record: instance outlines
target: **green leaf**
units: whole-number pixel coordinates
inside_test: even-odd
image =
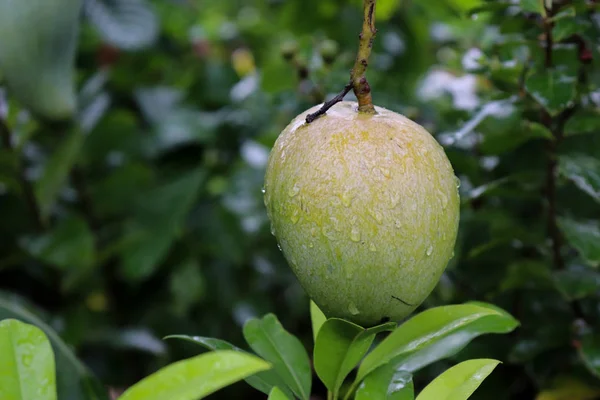
[[[595,201],[600,202],[600,162],[597,158],[582,154],[573,154],[571,155],[564,155],[559,157],[559,172],[564,176],[572,181],[580,189],[591,196]]]
[[[568,269],[561,270],[554,273],[554,282],[557,287],[565,297],[566,299],[570,301],[582,299],[586,297],[591,296],[600,291],[600,274],[597,272],[581,265],[568,266]]]
[[[316,343],[317,336],[320,329],[323,324],[327,319],[323,312],[319,308],[311,299],[310,304],[310,311],[312,327],[313,335],[314,342]]]
[[[396,323],[389,323],[367,329],[353,323],[337,318],[327,320],[320,329],[314,349],[314,367],[317,374],[328,389],[336,399],[340,388],[348,374],[354,369],[368,351],[377,333],[394,330]]]
[[[568,218],[558,218],[558,224],[566,239],[580,254],[583,257],[587,264],[593,267],[598,267],[600,264],[600,224],[596,220],[582,221],[578,221]]]
[[[600,110],[592,109],[582,109],[584,110],[579,110],[565,123],[564,132],[565,136],[571,136],[581,134],[600,133]]]
[[[449,369],[440,375],[427,386],[418,396],[417,400],[467,400],[500,362],[496,360],[488,359],[477,359],[465,361]]]
[[[401,0],[378,0],[376,8],[376,19],[381,21],[385,21],[390,19],[396,11],[397,11],[401,4]]]
[[[123,400],[197,400],[205,397],[220,389],[258,372],[270,368],[269,364],[255,356],[228,350],[221,350],[200,355],[193,358],[174,363],[147,377],[130,388],[118,399]]]
[[[591,331],[584,334],[581,340],[581,346],[578,351],[579,355],[585,366],[591,373],[597,377],[600,377],[600,335]]]
[[[551,70],[534,73],[526,79],[525,86],[528,93],[553,116],[558,114],[571,105],[575,98],[576,94],[576,86],[577,82],[576,78],[558,70]]]
[[[245,379],[248,384],[254,388],[266,394],[270,393],[274,387],[279,387],[288,397],[293,398],[291,391],[287,387],[284,382],[274,370],[266,370],[258,373]],[[170,335],[164,338],[167,339],[180,339],[200,345],[207,349],[215,351],[218,350],[232,350],[241,352],[249,355],[250,353],[223,340],[219,339],[197,336],[175,335]]]
[[[75,216],[72,216],[62,221],[51,230],[38,236],[26,238],[22,241],[22,246],[35,258],[69,273],[71,284],[73,279],[88,271],[94,264],[96,257],[96,251],[93,235],[85,220]]]
[[[57,400],[57,395],[54,356],[51,346],[44,332],[32,325],[26,324],[14,319],[0,320],[0,398],[10,400]]]
[[[572,18],[562,18],[556,21],[552,30],[553,34],[553,38],[555,42],[559,42],[569,37],[582,31],[582,22]]]
[[[544,2],[544,0],[520,0],[520,5],[522,10],[526,12],[536,13],[540,14],[545,15]]]
[[[32,312],[17,301],[15,298],[0,292],[0,320],[10,318],[15,318],[34,325],[41,329],[48,337],[52,345],[54,351],[56,362],[56,368],[59,372],[57,376],[57,389],[60,396],[60,400],[108,400],[108,395],[103,387],[100,383],[76,357],[67,345],[62,340],[53,329]]]
[[[129,239],[121,250],[122,259],[121,272],[126,278],[134,281],[144,279],[152,274],[169,251],[187,214],[193,205],[201,185],[205,177],[205,171],[199,169],[190,172],[178,179],[147,193],[140,199],[136,218],[127,225]]]
[[[506,333],[512,331],[519,325],[518,321],[504,311],[494,306],[482,303],[467,304],[438,307],[427,310],[413,317],[401,325],[366,356],[359,368],[356,381],[359,382],[376,369],[389,362],[393,362],[395,368],[413,372],[433,362],[455,354],[459,351],[475,337],[488,333]]]
[[[386,364],[369,374],[363,381],[356,392],[355,400],[414,400],[414,384],[411,372],[397,370],[390,364]]]
[[[292,400],[293,398],[285,394],[282,390],[277,387],[274,387],[269,394],[268,400]]]
[[[84,136],[78,129],[72,129],[59,145],[45,165],[41,178],[35,183],[35,194],[38,201],[43,219],[47,219],[55,203],[58,196],[69,176],[71,169],[76,162],[84,141]]]
[[[311,369],[308,355],[301,342],[283,328],[275,315],[269,314],[261,319],[251,319],[243,326],[243,334],[250,347],[259,355],[273,364],[273,368],[297,397],[303,400],[309,399],[311,387]]]
[[[145,48],[153,44],[158,36],[159,30],[159,20],[146,0],[86,0],[84,10],[86,15],[105,41],[119,48],[130,50],[135,50]]]

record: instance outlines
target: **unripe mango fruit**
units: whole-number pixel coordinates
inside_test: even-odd
[[[377,114],[358,113],[356,102],[341,102],[332,107],[326,114],[308,125],[305,121],[306,116],[318,110],[317,106],[296,117],[279,136],[270,154],[265,178],[264,199],[273,232],[285,257],[307,293],[327,316],[347,319],[363,326],[371,326],[387,319],[397,321],[411,313],[434,289],[453,253],[459,222],[459,197],[453,169],[443,149],[423,127],[401,115],[376,106]]]

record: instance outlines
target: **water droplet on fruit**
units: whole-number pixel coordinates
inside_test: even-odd
[[[450,256],[451,259],[454,258],[455,254],[454,249],[451,254],[451,258]]]
[[[433,246],[431,245],[427,248],[426,253],[427,256],[431,256],[433,251]]]
[[[281,245],[278,243],[277,246],[280,251],[282,251]]]
[[[369,247],[369,250],[372,252],[376,252],[377,250],[377,248],[374,243],[371,243]]]
[[[299,188],[298,184],[294,184],[293,187],[288,190],[288,196],[291,197],[295,197],[300,191],[300,186]]]
[[[327,226],[323,226],[322,230],[322,234],[326,237],[331,240],[335,240],[337,239],[336,232],[331,229],[331,228]]]
[[[351,240],[355,242],[359,242],[361,238],[361,235],[359,230],[358,227],[354,226],[351,231]]]
[[[339,220],[335,217],[330,217],[330,219],[333,229],[335,229],[335,231],[340,232],[342,231],[342,227]]]
[[[276,231],[274,226],[275,225],[271,224],[270,231],[273,236],[277,235],[276,234]]]
[[[369,209],[368,212],[369,215],[374,218],[377,222],[377,223],[382,224],[383,220],[383,216],[382,213],[376,210],[373,210]]]
[[[355,304],[351,302],[348,306],[348,310],[352,315],[356,315],[360,314],[360,312]]]
[[[457,190],[459,187],[460,189],[461,184],[461,180],[456,176],[454,177]]]
[[[389,169],[387,168],[382,168],[384,167],[380,168],[381,171],[383,175],[387,178],[389,178],[391,175],[391,173]]]
[[[394,222],[396,228],[401,229],[402,227],[402,222],[400,220],[396,220],[395,223]]]
[[[346,207],[350,207],[351,204],[354,197],[354,194],[350,191],[352,190],[346,190],[342,195],[342,204]]]
[[[442,208],[445,210],[447,208],[448,204],[448,198],[444,193],[440,191],[440,199],[442,204]]]
[[[264,195],[266,192],[266,191],[265,187],[262,187],[261,191]]]
[[[315,245],[311,242],[309,242],[308,246],[309,248],[313,248],[314,246]]]
[[[392,209],[396,207],[399,203],[400,199],[400,193],[398,192],[390,192],[390,207],[388,208]]]

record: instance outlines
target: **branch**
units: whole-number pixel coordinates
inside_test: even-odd
[[[36,199],[35,192],[31,183],[26,177],[25,172],[20,159],[18,159],[17,165],[19,181],[27,204],[33,218],[36,228],[41,232],[44,228],[44,224],[41,211]],[[11,152],[16,152],[11,139],[11,133],[9,128],[5,121],[0,116],[0,134],[3,146]]]
[[[364,0],[364,14],[362,31],[359,37],[359,49],[355,63],[351,73],[351,82],[353,85],[353,89],[359,104],[359,112],[371,113],[374,114],[375,110],[372,101],[371,90],[366,78],[366,72],[368,65],[368,61],[371,53],[372,47],[377,31],[375,27],[375,16],[376,0]]]
[[[376,112],[372,100],[371,89],[366,78],[366,72],[368,65],[368,61],[371,53],[372,47],[377,31],[375,27],[375,20],[376,0],[364,0],[363,14],[364,12],[362,30],[359,36],[359,48],[353,69],[351,71],[350,82],[345,86],[343,91],[331,100],[325,103],[317,112],[310,114],[306,117],[306,122],[310,123],[326,113],[332,106],[341,101],[350,90],[353,90],[359,104],[358,111],[362,113],[375,114]]]

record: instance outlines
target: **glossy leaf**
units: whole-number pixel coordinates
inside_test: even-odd
[[[56,380],[54,356],[50,343],[43,331],[36,327],[14,319],[0,320],[0,398],[10,400],[57,400]]]
[[[243,331],[244,337],[252,349],[260,356],[271,363],[274,369],[296,396],[304,400],[309,399],[311,387],[311,371],[309,357],[301,342],[283,328],[275,315],[269,314],[261,319],[250,319],[244,326]]]
[[[559,158],[559,170],[562,175],[569,179],[580,189],[592,197],[598,202],[600,202],[600,161],[596,158],[582,154],[573,154],[571,155],[564,155]]]
[[[427,310],[413,317],[401,325],[385,339],[370,353],[365,358],[359,368],[356,382],[358,382],[379,367],[391,361],[397,370],[401,369],[411,372],[415,371],[432,362],[451,356],[459,351],[474,338],[480,335],[488,333],[508,333],[517,327],[519,323],[514,318],[504,311],[496,307],[482,303],[467,304],[438,307]]]
[[[596,220],[584,221],[578,221],[568,218],[558,218],[558,224],[566,239],[580,254],[583,257],[587,264],[593,267],[598,267],[600,264],[600,224]]]
[[[564,40],[575,34],[576,34],[582,30],[581,21],[578,21],[572,18],[560,18],[555,24],[552,30],[553,34],[553,39],[557,42]]]
[[[0,320],[10,318],[18,319],[38,327],[46,334],[52,345],[55,357],[57,374],[57,389],[60,400],[108,400],[108,395],[103,387],[100,383],[77,358],[69,347],[58,335],[54,330],[35,314],[19,302],[16,298],[10,297],[0,292]]]
[[[278,387],[274,387],[269,394],[268,400],[292,400],[293,398],[287,395],[280,389]]]
[[[414,384],[411,372],[396,370],[391,364],[387,364],[374,371],[365,378],[356,391],[355,400],[414,400]]]
[[[389,323],[367,329],[342,319],[333,318],[326,321],[319,332],[314,350],[314,366],[317,374],[328,389],[336,397],[344,380],[357,365],[369,350],[376,334],[380,332],[393,330],[396,323]]]
[[[220,389],[258,372],[271,368],[268,363],[254,356],[230,350],[221,350],[200,355],[193,358],[174,363],[145,378],[127,390],[119,399],[124,400],[193,400],[200,399],[213,393]]]
[[[575,77],[566,74],[565,72],[557,70],[538,72],[531,75],[526,79],[525,86],[527,92],[553,116],[558,114],[571,105],[575,98],[576,94],[576,85],[577,81]]]
[[[313,335],[314,342],[316,343],[317,336],[319,331],[321,327],[325,322],[327,318],[314,302],[311,299],[310,304],[310,311],[312,327]]]
[[[254,388],[266,394],[271,393],[272,389],[277,386],[281,390],[289,397],[292,398],[293,396],[290,390],[286,387],[285,383],[274,370],[270,369],[270,370],[260,372],[245,379],[248,384]],[[249,355],[250,353],[223,340],[219,339],[197,336],[175,335],[170,335],[164,338],[167,339],[178,339],[197,344],[207,349],[215,351],[218,350],[232,350],[241,352]]]
[[[447,370],[430,383],[418,396],[417,400],[467,400],[500,362],[496,360],[486,359],[476,359],[463,362]]]

